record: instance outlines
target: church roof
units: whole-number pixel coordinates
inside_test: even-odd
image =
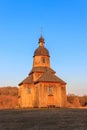
[[[30,75],[27,77],[20,83],[18,84],[20,85],[24,83],[26,84],[29,83],[27,84],[32,84],[33,82],[33,75]]]
[[[49,70],[53,73],[54,73],[56,72],[52,69],[47,67],[33,67],[29,74],[30,76],[31,73],[38,72],[42,72],[43,73]]]
[[[36,82],[36,83],[39,82],[58,82],[56,83],[66,84],[64,81],[55,75],[51,73],[52,72],[48,70],[48,71],[41,76]]]
[[[50,56],[49,53],[49,52],[44,46],[40,46],[35,50],[34,55],[35,56]]]
[[[51,73],[53,72],[51,71],[53,70],[49,69],[45,72],[44,73],[38,80],[34,82],[33,79],[33,75],[31,74],[27,77],[20,83],[19,82],[19,86],[22,84],[30,84],[40,82],[54,82],[64,84],[66,84],[66,82],[65,82],[61,79],[55,75]],[[37,68],[36,66],[35,69]]]

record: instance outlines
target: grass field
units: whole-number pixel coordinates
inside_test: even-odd
[[[28,110],[0,110],[0,130],[87,130],[87,109],[28,109],[30,110],[26,109]]]

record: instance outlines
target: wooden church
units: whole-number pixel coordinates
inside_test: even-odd
[[[44,43],[44,38],[41,36],[39,39],[39,44],[38,48],[34,51],[33,62],[33,64],[32,69],[27,77],[20,83],[19,84],[19,107],[24,108],[32,108],[36,107],[40,108],[45,107],[66,107],[66,82],[65,82],[57,76],[54,74],[56,73],[50,66],[50,58],[49,51],[44,47],[45,41]]]

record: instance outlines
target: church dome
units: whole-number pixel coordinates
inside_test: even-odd
[[[49,56],[49,52],[45,47],[41,46],[40,46],[35,50],[34,55],[35,56]]]
[[[39,47],[35,50],[34,55],[35,56],[49,56],[49,52],[44,46],[44,42],[45,44],[44,39],[42,36],[39,38]]]

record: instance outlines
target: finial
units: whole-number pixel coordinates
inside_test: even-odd
[[[40,30],[41,35],[39,39],[39,46],[44,46],[44,42],[45,44],[44,40],[43,35],[42,37],[43,27],[41,27]]]
[[[41,32],[39,33],[41,33],[41,37],[42,37],[43,29],[43,27],[40,28]]]

